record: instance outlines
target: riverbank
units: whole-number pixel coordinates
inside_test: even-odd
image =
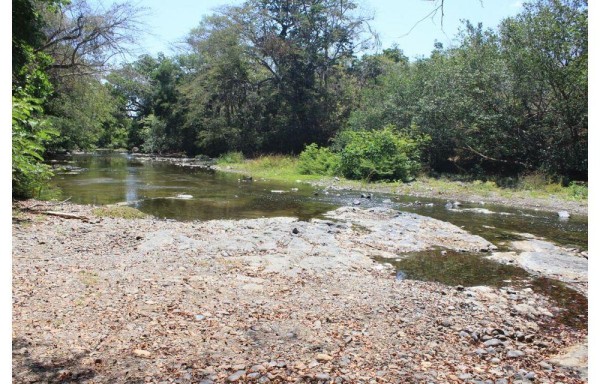
[[[255,177],[292,182],[301,181],[325,189],[345,188],[365,192],[378,192],[412,196],[419,198],[435,198],[453,201],[482,202],[520,208],[556,212],[565,210],[571,214],[587,216],[588,212],[587,195],[587,187],[563,187],[557,184],[545,184],[537,180],[519,189],[515,188],[500,188],[495,183],[475,181],[471,182],[457,181],[441,178],[437,179],[420,175],[415,181],[409,183],[393,182],[369,183],[344,179],[340,177],[331,177],[315,175],[304,175],[297,172],[297,158],[278,156],[266,156],[259,159],[217,164],[214,168],[222,171],[243,173]]]
[[[383,209],[341,208],[329,213],[326,220],[299,221],[293,218],[183,222],[146,218],[130,219],[94,216],[91,206],[22,201],[21,206],[35,208],[15,211],[13,226],[13,383],[74,381],[102,383],[161,382],[197,383],[252,382],[363,382],[495,382],[586,383],[587,357],[570,353],[586,343],[587,329],[569,327],[555,321],[562,309],[546,297],[527,288],[451,287],[436,283],[395,279],[393,272],[371,259],[442,246],[455,250],[486,251],[494,250],[488,241],[447,223],[413,214],[401,214]],[[63,216],[41,214],[48,209]]]

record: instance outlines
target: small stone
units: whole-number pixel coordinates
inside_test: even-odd
[[[241,379],[246,373],[246,371],[244,370],[240,370],[227,377],[226,381],[229,382],[235,382]]]
[[[452,323],[450,320],[446,319],[445,319],[441,321],[440,324],[445,327],[449,327],[453,324]]]
[[[484,342],[484,346],[489,347],[491,347],[501,345],[503,344],[501,340],[494,338],[493,338]]]
[[[531,334],[524,336],[524,341],[528,343],[534,342],[533,341],[535,337],[535,335],[534,334]]]
[[[333,358],[330,356],[326,354],[320,353],[322,354],[317,354],[316,359],[318,361],[331,361]]]
[[[507,353],[507,357],[512,358],[518,358],[524,356],[525,354],[524,352],[517,350],[509,350]]]
[[[329,380],[330,378],[330,376],[328,374],[324,373],[318,373],[315,375],[315,379],[320,380]]]
[[[359,205],[362,203],[358,200],[354,200],[353,203],[353,205]]]
[[[252,372],[260,372],[266,369],[265,368],[262,364],[257,364],[252,366],[249,371]]]
[[[201,314],[196,314],[195,316],[195,320],[198,321],[204,320],[205,318],[205,316]]]
[[[339,363],[338,364],[343,367],[347,366],[349,365],[351,361],[349,357],[345,356],[343,356],[339,361]]]
[[[498,364],[502,361],[498,358],[493,358],[489,361],[493,364]]]
[[[137,349],[133,351],[133,354],[139,357],[144,358],[149,358],[151,357],[151,353],[147,351],[139,349]]]
[[[246,378],[251,379],[256,379],[260,377],[261,375],[261,373],[257,372],[252,372],[254,373],[249,373],[246,377]]]
[[[566,211],[561,211],[557,212],[557,214],[560,219],[568,219],[570,216],[570,214]]]
[[[298,234],[299,232],[300,231],[296,228],[293,228],[292,231],[293,234]]]
[[[532,371],[528,372],[525,376],[525,378],[532,381],[535,380],[536,376],[536,374]]]
[[[482,349],[476,349],[474,353],[480,356],[486,355],[488,352],[486,350]]]
[[[546,362],[540,362],[539,365],[542,369],[548,370],[552,370],[552,365]]]
[[[458,285],[454,288],[458,291],[464,291],[465,287],[464,289],[464,286],[460,285]]]

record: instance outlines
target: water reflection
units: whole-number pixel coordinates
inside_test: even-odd
[[[352,205],[357,199],[363,208],[382,206],[416,213],[450,222],[500,245],[509,240],[519,238],[514,233],[527,232],[560,244],[587,249],[587,217],[572,216],[568,221],[559,221],[555,213],[517,209],[487,204],[483,206],[477,203],[464,203],[457,209],[446,209],[444,200],[419,198],[418,204],[415,197],[379,194],[374,194],[371,199],[361,198],[361,192],[342,190],[316,190],[307,184],[295,183],[290,184],[259,180],[240,182],[240,175],[195,168],[182,167],[162,162],[143,160],[134,156],[123,154],[92,154],[73,156],[74,164],[87,170],[76,174],[59,174],[52,182],[61,193],[46,196],[56,198],[70,198],[75,203],[111,204],[121,202],[133,204],[144,212],[158,217],[185,220],[232,219],[283,216],[292,216],[307,220],[344,205]],[[177,199],[177,195],[192,195],[191,199],[183,200]],[[284,193],[272,193],[273,189]]]

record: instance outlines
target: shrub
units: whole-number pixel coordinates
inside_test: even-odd
[[[307,146],[299,156],[298,167],[299,173],[304,174],[329,175],[335,175],[338,171],[340,162],[340,158],[338,154],[331,152],[329,148],[325,147],[319,147],[314,143]]]
[[[50,166],[43,163],[44,144],[57,133],[48,125],[46,120],[39,117],[42,113],[41,100],[29,97],[13,97],[12,102],[12,191],[13,197],[30,197],[40,190],[53,175]]]
[[[348,179],[364,179],[369,181],[382,180],[394,181],[399,180],[406,182],[415,178],[420,168],[420,150],[423,143],[427,141],[428,137],[422,137],[415,139],[400,135],[396,133],[393,126],[390,125],[379,131],[345,131],[339,139],[345,144],[341,151],[340,166],[340,173]]]

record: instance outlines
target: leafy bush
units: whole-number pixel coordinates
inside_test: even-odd
[[[414,179],[420,168],[420,151],[422,144],[429,140],[426,136],[415,139],[400,135],[396,133],[393,126],[389,125],[382,130],[376,131],[345,131],[339,139],[345,144],[341,151],[340,166],[340,173],[348,179],[364,179],[369,181],[382,180],[394,181],[399,180],[406,182]]]
[[[24,96],[18,97],[13,96],[12,103],[12,191],[13,197],[31,197],[49,180],[52,174],[49,166],[43,163],[44,144],[57,133],[50,128],[45,120],[38,117],[42,112],[41,103],[39,99]]]
[[[338,154],[331,152],[330,148],[322,147],[318,147],[318,145],[313,143],[307,146],[303,152],[299,155],[298,168],[300,174],[332,175],[336,174],[338,171],[340,163],[340,157]]]

